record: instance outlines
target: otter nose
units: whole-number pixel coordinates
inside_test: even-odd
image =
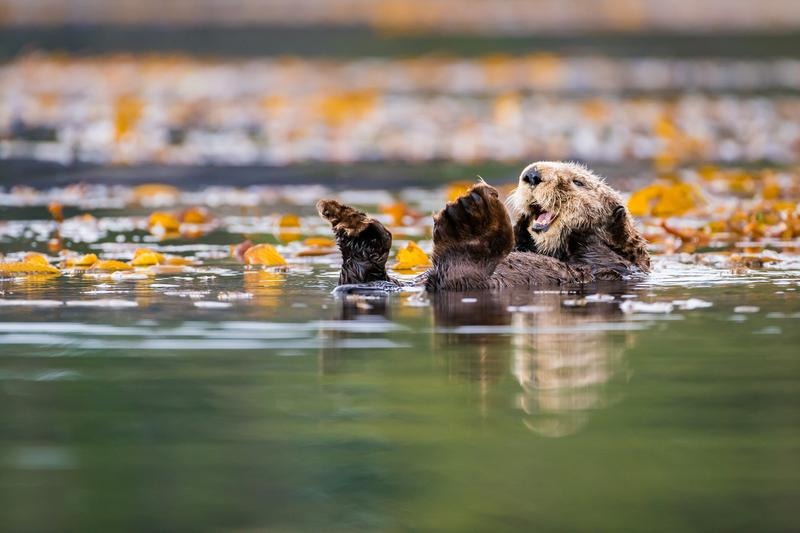
[[[522,177],[522,181],[532,186],[535,186],[542,182],[541,176],[538,170],[532,169],[525,173]]]

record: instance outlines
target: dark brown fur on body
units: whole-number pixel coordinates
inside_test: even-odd
[[[614,280],[645,274],[649,269],[649,257],[644,239],[640,235],[617,193],[586,168],[569,163],[540,162],[529,166],[521,173],[519,186],[512,196],[514,224],[494,188],[484,183],[477,184],[434,216],[432,268],[418,280],[430,291],[461,290],[584,284],[597,280]],[[391,235],[380,223],[361,212],[332,200],[322,200],[317,205],[320,215],[331,223],[343,256],[340,284],[389,281],[385,266],[391,244]]]

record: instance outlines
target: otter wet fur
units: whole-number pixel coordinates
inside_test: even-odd
[[[482,181],[434,215],[432,267],[416,280],[430,291],[453,291],[500,288],[527,288],[558,285],[580,285],[600,280],[635,279],[649,272],[650,260],[645,241],[637,229],[619,194],[589,169],[576,163],[558,162],[537,162],[526,167],[520,175],[518,186],[507,199],[509,210],[500,199],[497,190]],[[320,215],[331,223],[343,260],[339,283],[343,285],[381,281],[401,285],[387,275],[386,266],[392,240],[391,234],[381,223],[362,212],[333,200],[321,200],[316,204]]]

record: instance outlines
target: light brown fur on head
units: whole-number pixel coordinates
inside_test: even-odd
[[[578,235],[595,235],[626,258],[644,270],[649,270],[649,256],[646,250],[646,243],[635,226],[619,194],[589,169],[577,163],[541,161],[531,164],[522,171],[518,186],[509,198],[514,220],[523,220],[527,225],[527,230],[538,253],[560,258],[567,255],[571,237]],[[536,220],[544,211],[554,216],[544,228],[536,226]]]

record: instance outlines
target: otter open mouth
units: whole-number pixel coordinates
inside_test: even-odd
[[[558,214],[547,211],[538,204],[533,204],[531,207],[534,219],[531,228],[533,231],[540,232],[546,231],[552,224],[557,217]]]

